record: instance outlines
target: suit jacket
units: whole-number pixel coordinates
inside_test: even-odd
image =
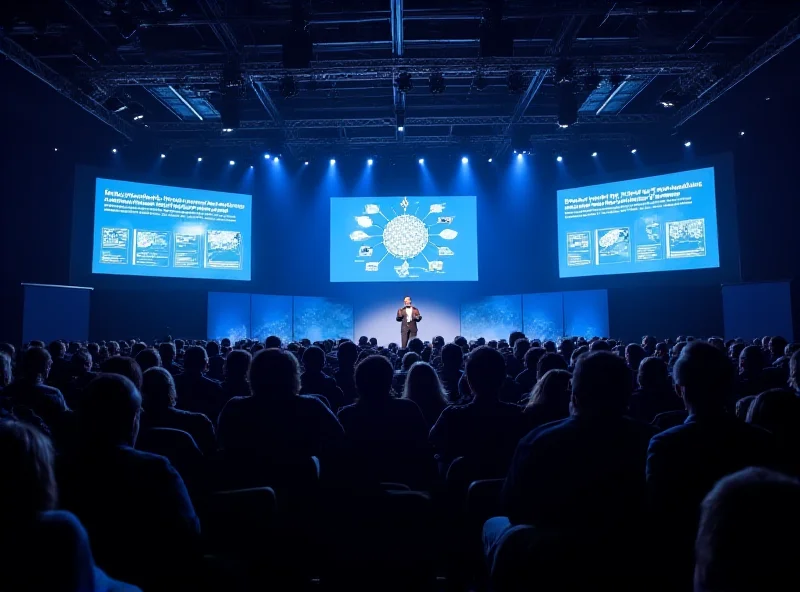
[[[415,331],[417,330],[417,324],[421,319],[420,311],[417,307],[412,307],[412,320],[408,322],[405,307],[398,308],[396,320],[401,323],[401,332],[408,330]]]

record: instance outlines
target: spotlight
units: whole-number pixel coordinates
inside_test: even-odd
[[[556,157],[557,162],[562,162],[563,160],[563,158],[560,154],[558,157],[557,155],[557,159]]]
[[[144,108],[140,103],[136,102],[131,102],[128,106],[128,110],[131,116],[133,121],[141,121],[144,117]]]
[[[280,159],[278,158],[280,157],[276,156],[273,159],[273,163],[278,163]]]
[[[115,148],[113,148],[112,151],[112,153],[116,154],[117,153],[117,149]]]
[[[463,156],[461,160],[462,164],[467,164],[468,162],[468,158],[465,156],[464,158]]]
[[[523,160],[523,154],[519,153],[517,155],[517,160]]]
[[[229,133],[233,132],[233,129],[231,128],[223,128],[222,131],[224,133]]]
[[[336,164],[336,160],[334,159],[330,159],[330,164],[331,166]]]
[[[399,109],[399,107],[396,111],[396,125],[399,132],[401,132],[404,130],[405,118],[405,113],[404,109]]]
[[[437,72],[438,73],[432,73],[429,78],[429,89],[432,94],[440,94],[444,92],[446,88],[446,84],[444,78],[442,74]]]
[[[235,165],[235,161],[234,160],[230,160],[229,163],[230,166],[234,166]]]
[[[515,154],[519,153],[518,152],[518,150],[514,149],[513,152]]]
[[[58,148],[57,147],[53,149],[55,150],[53,151],[58,152]]]
[[[304,166],[308,166],[309,165],[309,161],[305,161],[304,164]]]
[[[631,154],[635,154],[637,153],[637,149],[635,148],[631,150]]]
[[[488,158],[488,161],[489,163],[493,162],[493,158],[489,157],[491,158]]]
[[[685,147],[690,147],[691,145],[691,141],[686,141],[684,144]]]
[[[166,158],[166,155],[163,153],[162,152],[160,156],[162,159]]]
[[[268,153],[264,154],[264,159],[270,159],[270,155],[271,154]]]
[[[424,162],[424,158],[420,158],[418,161],[419,164],[422,165],[423,165],[425,161]]]
[[[249,168],[252,169],[255,167],[252,165],[251,164]]]
[[[202,157],[198,157],[197,160],[197,162],[202,162],[203,160],[203,158]]]
[[[370,158],[367,160],[367,164],[370,166],[372,166],[374,162],[372,158]]]
[[[675,105],[675,103],[671,101],[660,101],[659,103],[662,107],[667,108],[673,108]]]
[[[413,89],[413,85],[412,80],[410,73],[406,72],[401,72],[397,77],[395,81],[395,85],[398,91],[405,93],[409,92]]]
[[[279,84],[279,89],[281,96],[285,99],[293,98],[299,94],[299,89],[295,79],[291,75],[286,75],[281,80]]]
[[[739,132],[739,135],[740,137],[745,135],[745,130],[744,132],[743,130]]]
[[[597,157],[598,155],[598,153],[597,152],[593,152],[591,156],[593,157]]]
[[[398,126],[398,129],[397,127],[398,132],[404,132],[404,126],[400,125],[402,126]]]

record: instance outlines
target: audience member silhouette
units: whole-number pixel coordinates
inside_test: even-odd
[[[224,371],[225,357],[220,352],[220,345],[214,341],[210,341],[206,343],[205,347],[208,357],[208,377],[219,382],[221,382],[224,378]]]
[[[770,389],[753,398],[746,415],[747,423],[758,426],[772,433],[776,440],[781,458],[780,467],[784,472],[800,477],[800,397],[790,390],[786,389]]]
[[[52,364],[47,380],[48,384],[57,388],[62,389],[70,376],[70,367],[69,362],[66,357],[66,346],[61,340],[55,340],[48,345],[47,349],[51,356]]]
[[[684,424],[669,429],[654,436],[650,443],[647,459],[647,480],[651,509],[656,520],[656,528],[662,529],[662,557],[674,567],[670,572],[676,575],[676,586],[685,583],[690,573],[692,539],[697,530],[700,502],[720,478],[749,466],[773,466],[777,460],[775,440],[767,431],[745,423],[726,411],[726,402],[734,386],[734,370],[723,352],[706,343],[694,341],[684,348],[674,366],[674,380],[689,415]]]
[[[305,371],[301,375],[301,394],[323,396],[334,413],[344,404],[344,395],[334,379],[323,372],[326,358],[324,350],[317,346],[312,346],[303,353],[302,359]]]
[[[640,345],[631,343],[625,349],[625,359],[634,376],[635,377],[638,372],[640,363],[647,357],[645,349]]]
[[[0,455],[3,459],[4,479],[8,485],[0,487],[0,553],[3,565],[1,589],[21,592],[51,590],[70,592],[136,592],[138,588],[109,578],[102,570],[95,566],[86,531],[75,516],[65,511],[57,511],[57,489],[53,466],[54,454],[49,440],[34,428],[15,421],[0,421]]]
[[[454,343],[450,343],[443,346],[441,353],[441,368],[439,371],[439,377],[450,403],[453,403],[459,400],[459,383],[462,377],[463,353],[462,349]]]
[[[518,374],[515,379],[521,393],[526,394],[530,393],[537,381],[537,365],[539,360],[546,354],[546,350],[540,347],[531,347],[525,352],[524,363],[525,369]]]
[[[474,398],[468,404],[450,406],[443,411],[430,433],[430,440],[443,461],[447,463],[460,456],[466,457],[472,462],[478,464],[489,472],[501,475],[506,469],[523,429],[521,407],[500,401],[499,397],[506,378],[505,361],[501,353],[486,346],[482,346],[472,351],[467,361],[465,376]]]
[[[146,348],[136,354],[135,359],[139,365],[141,370],[144,372],[153,367],[161,367],[161,359],[157,350],[153,348]]]
[[[507,358],[506,361],[507,375],[515,377],[521,373],[525,367],[525,356],[527,352],[531,347],[529,340],[523,337],[515,340],[513,348],[513,355]]]
[[[153,367],[144,372],[142,391],[142,407],[144,411],[142,423],[143,428],[170,428],[184,431],[192,437],[200,450],[205,454],[212,454],[216,449],[216,441],[214,427],[210,419],[202,414],[176,408],[177,396],[173,377],[165,369],[158,367]]]
[[[415,352],[409,351],[402,356],[401,365],[399,369],[395,373],[393,381],[393,390],[397,393],[402,394],[405,384],[407,374],[412,365],[420,361],[421,361],[421,356]]]
[[[137,390],[141,389],[142,381],[142,370],[136,361],[131,357],[117,355],[102,362],[100,368],[101,372],[107,374],[115,374],[123,376],[127,378],[133,383]]]
[[[131,582],[147,590],[186,588],[190,574],[195,573],[199,558],[199,523],[183,481],[166,458],[134,449],[139,429],[141,398],[133,383],[122,375],[102,374],[86,387],[79,415],[80,443],[59,460],[57,472],[63,507],[76,515],[87,529],[98,564],[112,576]]]
[[[589,345],[589,352],[602,351],[612,351],[613,347],[608,341],[604,340],[596,340]]]
[[[354,375],[356,362],[358,358],[359,352],[358,347],[351,341],[344,341],[338,347],[337,352],[338,368],[334,376],[337,386],[342,390],[344,397],[344,405],[348,405],[353,403],[357,397],[356,393]]]
[[[280,349],[282,346],[282,342],[280,337],[274,335],[270,335],[265,339],[264,346],[268,349],[272,348],[276,348]]]
[[[667,364],[663,359],[656,357],[650,357],[645,359],[639,364],[637,378],[638,388],[631,397],[629,412],[630,416],[641,421],[651,423],[658,414],[670,411],[683,411],[683,402],[674,389]]]
[[[535,385],[530,395],[529,400],[524,409],[524,420],[525,428],[529,431],[545,424],[567,418],[570,414],[571,382],[571,374],[565,369],[554,369],[546,372]]]
[[[344,429],[353,466],[357,468],[355,475],[359,474],[376,482],[384,481],[406,483],[418,485],[428,473],[423,463],[425,458],[431,459],[427,438],[428,430],[421,410],[412,400],[392,398],[393,371],[391,363],[382,356],[372,355],[360,362],[356,368],[355,379],[358,396],[357,402],[339,410],[338,418]]]
[[[555,353],[547,353],[539,359],[536,366],[537,372],[537,380],[540,380],[549,370],[567,370],[568,368],[567,364],[563,357]]]
[[[163,367],[174,376],[175,376],[183,372],[183,368],[177,364],[175,362],[177,355],[177,351],[175,343],[167,341],[159,344],[158,349],[161,359]]]
[[[3,396],[3,390],[13,381],[13,368],[11,358],[7,353],[0,351],[0,396]]]
[[[542,528],[586,530],[596,528],[618,531],[632,528],[643,519],[645,504],[645,462],[647,447],[654,430],[650,426],[626,417],[632,383],[629,370],[624,360],[608,352],[601,351],[582,356],[577,363],[572,378],[571,417],[539,427],[520,440],[505,482],[502,498],[503,508],[511,524],[529,524]]]
[[[224,379],[222,383],[223,399],[227,401],[234,397],[247,396],[251,395],[250,388],[247,377],[252,358],[251,354],[245,350],[237,349],[229,352],[226,357],[224,368]],[[217,418],[209,418],[215,422]]]
[[[565,338],[559,341],[557,350],[559,354],[561,354],[565,361],[568,363],[570,362],[572,354],[575,349],[575,343],[571,340],[573,339]]]
[[[228,401],[219,417],[217,434],[219,446],[227,451],[252,451],[277,458],[306,458],[312,456],[323,457],[337,451],[344,439],[344,432],[340,423],[328,407],[318,398],[300,394],[300,379],[298,362],[294,355],[286,350],[266,349],[259,352],[253,357],[249,372],[249,379],[252,395],[245,397],[236,397]]]
[[[58,389],[45,384],[51,368],[52,359],[49,352],[41,347],[31,347],[23,353],[21,366],[22,376],[16,376],[11,384],[4,389],[3,395],[11,401],[13,405],[25,407],[44,421],[48,428],[58,430],[63,425],[68,409],[64,396]]]
[[[432,427],[436,422],[443,410],[448,404],[446,394],[436,371],[432,366],[424,362],[417,362],[408,371],[403,392],[403,398],[410,400],[417,404],[422,413],[426,423],[425,438]]]
[[[800,528],[800,481],[762,468],[748,468],[720,480],[703,500],[695,548],[694,592],[750,592],[756,590],[796,590],[800,588],[800,573],[795,567],[800,550],[797,533]]]
[[[173,377],[181,409],[201,413],[210,418],[218,416],[225,403],[225,399],[220,383],[208,378],[204,374],[208,368],[208,358],[205,349],[200,346],[189,346],[186,351],[184,357],[184,369],[182,373]]]

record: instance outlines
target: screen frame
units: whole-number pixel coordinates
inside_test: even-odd
[[[668,284],[673,285],[701,285],[729,283],[740,281],[741,274],[738,219],[736,209],[735,179],[733,157],[730,152],[716,155],[687,158],[681,161],[583,176],[578,179],[560,177],[556,182],[554,188],[553,216],[556,224],[554,238],[558,241],[559,214],[557,206],[558,192],[564,190],[620,182],[705,168],[714,168],[715,195],[719,257],[719,267],[682,270],[651,271],[577,277],[560,277],[560,255],[559,244],[555,245],[554,275],[560,288],[566,290],[579,290],[605,288],[633,288],[645,281],[650,285]]]
[[[72,220],[72,234],[70,244],[70,280],[72,284],[104,289],[148,290],[153,289],[164,290],[192,288],[213,291],[245,291],[251,289],[257,257],[256,250],[253,245],[254,209],[256,200],[251,193],[244,193],[241,187],[232,187],[233,183],[214,182],[207,179],[171,178],[153,173],[147,174],[88,166],[76,165],[75,172]],[[205,191],[251,195],[250,250],[250,280],[198,278],[97,273],[92,272],[94,245],[96,182],[98,178],[109,180]]]

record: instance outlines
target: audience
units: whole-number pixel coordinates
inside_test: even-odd
[[[561,369],[554,369],[546,372],[536,384],[530,394],[530,398],[524,410],[524,423],[527,430],[532,430],[542,425],[567,418],[570,414],[571,379],[571,375],[568,371]]]
[[[644,359],[638,366],[637,380],[638,388],[631,397],[629,409],[629,415],[634,418],[648,423],[652,422],[657,415],[670,411],[679,411],[683,409],[683,404],[680,398],[675,392],[667,364],[663,359],[656,357],[650,357]]]
[[[183,371],[182,367],[175,363],[175,361],[177,354],[176,344],[172,342],[168,341],[159,344],[158,349],[161,359],[163,367],[174,376],[178,375]]]
[[[224,367],[223,371],[224,379],[222,383],[223,399],[227,401],[235,397],[250,396],[250,388],[247,377],[249,370],[252,358],[251,354],[245,350],[236,349],[231,351],[226,355]]]
[[[226,404],[219,417],[217,434],[219,446],[227,451],[256,452],[267,455],[304,458],[312,456],[322,457],[338,451],[344,439],[344,430],[332,411],[318,398],[300,394],[300,377],[297,359],[291,352],[272,348],[260,351],[253,357],[248,376],[252,395],[231,398]]]
[[[718,481],[703,501],[695,547],[694,592],[737,592],[797,590],[800,586],[800,573],[796,568],[800,545],[797,533],[800,528],[800,481],[760,468],[748,468]]]
[[[142,407],[144,411],[142,423],[143,428],[170,428],[184,431],[192,437],[200,450],[205,454],[212,454],[216,449],[216,441],[213,423],[203,414],[183,410],[176,407],[177,395],[173,377],[165,369],[158,367],[153,367],[144,372],[141,392],[142,398]]]
[[[344,398],[343,405],[348,405],[354,403],[357,396],[356,392],[354,375],[356,362],[358,358],[359,350],[355,343],[348,341],[344,341],[339,346],[337,351],[338,369],[334,376],[337,386],[342,390]]]
[[[136,354],[134,359],[138,364],[142,372],[146,372],[148,369],[156,367],[161,367],[161,359],[157,350],[153,348],[145,348]]]
[[[303,353],[302,359],[305,370],[301,375],[301,388],[300,393],[306,395],[319,395],[325,400],[334,413],[344,404],[344,395],[342,391],[337,385],[336,380],[323,372],[326,359],[324,350],[317,346],[312,346]]]
[[[141,389],[143,377],[142,370],[136,361],[131,357],[117,355],[108,359],[101,363],[100,368],[100,372],[108,374],[115,374],[123,376],[129,379],[137,389]]]
[[[460,382],[463,375],[463,349],[454,343],[450,343],[443,346],[441,353],[441,368],[439,371],[439,377],[444,389],[447,394],[448,402],[454,403],[460,400],[459,388]]]
[[[524,369],[516,376],[515,380],[521,392],[526,393],[530,393],[537,381],[537,366],[540,359],[547,353],[545,349],[540,347],[531,347],[526,352],[524,358]]]
[[[75,514],[89,533],[93,553],[100,567],[113,577],[131,582],[146,589],[188,588],[199,559],[199,522],[181,477],[166,458],[134,449],[139,430],[141,398],[133,382],[121,375],[101,374],[86,387],[79,415],[80,442],[59,460],[57,471],[63,508]]]
[[[26,407],[37,416],[51,429],[59,429],[64,423],[68,409],[64,396],[58,389],[45,384],[52,366],[52,361],[50,353],[41,347],[31,347],[22,354],[21,376],[16,376],[11,384],[4,388],[3,396],[9,400],[12,405]]]
[[[184,357],[184,369],[182,373],[174,376],[175,385],[178,397],[181,402],[181,407],[186,410],[201,413],[210,418],[217,417],[225,403],[222,387],[218,382],[206,377],[205,373],[208,369],[208,357],[205,349],[200,346],[189,346],[186,351]]]
[[[726,403],[734,387],[734,372],[724,353],[707,343],[693,341],[683,349],[674,367],[674,377],[677,388],[689,414],[684,424],[669,429],[653,437],[649,446],[647,458],[647,480],[651,510],[656,521],[654,526],[662,530],[662,558],[670,564],[678,586],[690,576],[691,544],[698,525],[700,503],[720,478],[750,466],[774,466],[778,459],[774,437],[765,430],[745,423],[726,411]]]
[[[446,393],[436,371],[430,364],[423,362],[417,362],[409,370],[403,392],[403,398],[410,400],[417,404],[423,415],[426,425],[426,440],[427,434],[438,419],[441,413],[448,403]]]

